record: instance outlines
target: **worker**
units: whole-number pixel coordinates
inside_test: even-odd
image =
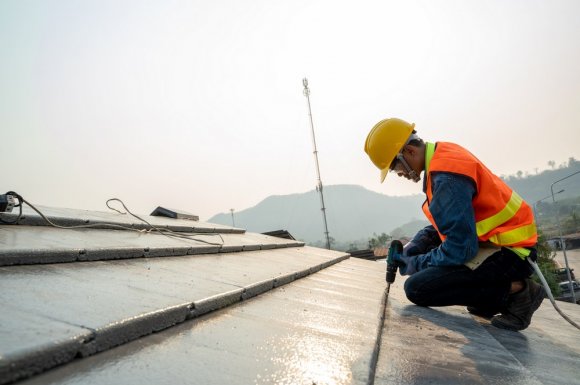
[[[408,300],[420,306],[439,306],[462,305],[471,313],[491,320],[491,324],[499,328],[518,331],[528,327],[534,312],[538,309],[545,295],[544,288],[530,279],[533,269],[526,259],[536,260],[537,234],[532,209],[522,198],[467,150],[457,144],[446,142],[428,143],[418,137],[415,125],[396,118],[381,120],[372,128],[366,140],[365,151],[379,171],[381,184],[389,172],[416,182],[420,182],[423,171],[423,191],[427,197],[422,209],[431,224],[418,232],[405,246],[402,253],[395,256],[401,274],[411,276],[405,281],[404,288]]]

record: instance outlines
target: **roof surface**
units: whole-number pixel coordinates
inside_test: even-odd
[[[494,328],[484,319],[472,316],[461,307],[423,308],[410,304],[402,291],[403,278],[398,276],[384,307],[385,264],[352,258],[348,254],[304,246],[301,242],[192,221],[147,217],[147,221],[181,231],[196,231],[195,240],[170,238],[159,234],[103,229],[60,229],[38,226],[42,221],[31,212],[25,212],[27,225],[0,226],[0,384],[15,382],[22,384],[173,384],[178,383],[245,384],[580,384],[580,332],[559,317],[547,300],[537,312],[530,327],[519,334]],[[87,220],[141,226],[125,215],[40,208],[60,223],[83,223]],[[578,306],[560,302],[560,307],[576,321],[580,319]],[[371,365],[378,356],[376,369]]]

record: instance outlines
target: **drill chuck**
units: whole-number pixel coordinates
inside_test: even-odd
[[[387,264],[386,275],[386,279],[387,283],[391,284],[394,283],[396,276],[398,268],[398,265],[395,263],[388,264],[390,263]]]

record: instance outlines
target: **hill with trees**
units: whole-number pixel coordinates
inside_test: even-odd
[[[503,176],[502,177],[510,187],[519,193],[529,204],[533,205],[539,200],[551,200],[551,190],[550,188],[553,183],[574,173],[580,171],[580,162],[571,156],[567,163],[562,164],[556,168],[553,161],[548,162],[551,168],[540,172],[536,171],[533,175],[527,172],[518,171],[515,175]],[[565,190],[555,197],[560,200],[568,198],[573,198],[580,195],[580,173],[554,185],[554,192]]]

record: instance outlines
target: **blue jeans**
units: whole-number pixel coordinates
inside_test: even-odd
[[[520,258],[510,250],[503,248],[486,259],[477,269],[473,270],[463,265],[457,266],[429,267],[414,274],[407,279],[404,285],[405,293],[410,301],[420,306],[444,306],[455,305],[472,306],[481,309],[500,311],[505,308],[511,287],[511,282],[524,280],[533,273],[533,269],[528,262]]]

